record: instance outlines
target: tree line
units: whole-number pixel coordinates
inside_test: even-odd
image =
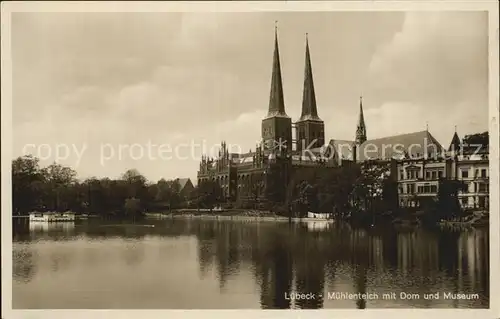
[[[216,181],[204,181],[188,192],[183,192],[177,180],[167,181],[163,178],[157,182],[149,181],[135,169],[126,170],[119,179],[101,178],[89,178],[81,181],[76,178],[76,170],[54,163],[46,167],[41,167],[38,159],[32,156],[23,156],[12,161],[13,214],[21,215],[36,211],[47,211],[58,212],[69,211],[118,217],[122,218],[139,216],[149,211],[154,212],[183,208],[206,208],[211,209],[218,205],[236,208],[256,208],[273,211],[281,215],[298,217],[303,216],[309,211],[333,213],[340,217],[372,223],[375,219],[387,218],[392,219],[402,214],[398,207],[397,183],[389,177],[389,165],[366,163],[362,165],[352,163],[333,169],[296,170],[281,191],[277,192],[277,185],[283,182],[281,173],[271,176],[264,187],[267,199],[262,206],[256,207],[256,198],[248,198],[253,202],[251,207],[234,207],[234,203],[228,203]],[[424,209],[431,212],[433,218],[445,218],[459,211],[456,193],[461,185],[446,185],[441,186],[437,201]]]
[[[76,171],[69,167],[54,163],[46,167],[41,167],[38,158],[29,155],[16,158],[12,163],[12,180],[13,214],[22,215],[33,211],[43,212],[47,211],[56,212],[72,211],[78,213],[85,213],[105,215],[113,215],[118,217],[135,216],[144,212],[203,205],[210,206],[217,196],[217,191],[212,184],[202,184],[190,192],[182,192],[180,183],[176,180],[168,181],[162,178],[157,182],[149,181],[135,169],[126,170],[119,179],[101,178],[89,178],[82,181],[78,180]]]

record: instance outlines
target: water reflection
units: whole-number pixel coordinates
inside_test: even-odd
[[[327,229],[289,223],[182,220],[145,221],[142,225],[110,225],[95,223],[68,225],[46,224],[42,227],[29,227],[29,237],[18,235],[14,240],[14,303],[22,307],[103,308],[246,308],[285,309],[405,307],[489,308],[489,238],[487,230],[474,230],[463,232],[435,232],[420,230],[401,232],[385,229],[354,229],[345,224],[332,225]],[[358,293],[416,293],[420,295],[437,292],[476,293],[480,296],[479,300],[406,300],[398,298],[392,300],[332,299],[327,296],[333,292]],[[28,293],[30,283],[36,276],[38,284],[48,281],[51,273],[64,278],[73,276],[71,281],[57,281],[49,295],[63,295],[70,290],[74,298],[65,304],[49,305],[50,301],[29,301],[40,296]],[[94,299],[88,297],[88,281],[95,283]],[[293,301],[296,294],[310,297]],[[134,298],[126,294],[127,288],[134,292]],[[16,296],[23,296],[24,300],[16,302]],[[98,291],[101,284],[107,295]],[[205,297],[195,298],[196,293]]]
[[[34,261],[34,254],[33,250],[27,245],[17,245],[13,251],[13,280],[23,282],[29,282],[33,277],[35,273],[36,269],[36,264]]]

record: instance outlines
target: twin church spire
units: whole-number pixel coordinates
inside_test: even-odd
[[[273,58],[272,73],[270,94],[268,114],[267,117],[278,116],[287,116],[285,109],[283,87],[281,71],[279,48],[277,30],[277,26],[275,26],[275,44]],[[302,109],[300,121],[307,120],[311,120],[322,121],[318,116],[312,69],[307,32],[306,34],[306,45],[305,62],[304,79],[303,94]]]
[[[302,104],[301,114],[300,119],[295,123],[297,151],[307,147],[321,147],[325,144],[324,123],[320,118],[318,114],[309,46],[308,34],[306,32],[305,55],[305,61]],[[291,131],[292,125],[290,117],[286,113],[285,108],[278,39],[277,25],[275,28],[275,35],[273,61],[268,113],[262,124],[262,136],[264,141],[277,140],[286,141],[288,151],[292,142],[292,135]],[[361,143],[366,141],[366,130],[363,116],[362,103],[360,100],[360,116],[358,126],[356,133],[356,141]]]

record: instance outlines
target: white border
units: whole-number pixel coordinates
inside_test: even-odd
[[[15,12],[181,12],[239,12],[262,11],[445,11],[489,11],[489,85],[490,145],[499,145],[499,52],[498,1],[340,1],[226,2],[69,2],[1,2],[1,51],[2,55],[1,68],[2,88],[1,86],[2,179],[2,318],[106,318],[110,316],[135,319],[139,317],[156,318],[194,318],[210,316],[217,318],[254,317],[267,318],[286,318],[307,316],[311,318],[330,318],[334,316],[342,318],[420,318],[424,316],[448,317],[453,319],[466,318],[500,318],[499,261],[500,257],[499,232],[499,147],[490,147],[490,247],[490,310],[463,310],[457,309],[429,310],[399,310],[387,309],[348,310],[338,309],[306,310],[137,310],[12,310],[12,238],[11,193],[12,127],[12,79],[10,43],[10,13]]]

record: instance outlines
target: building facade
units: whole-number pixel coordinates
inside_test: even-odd
[[[319,115],[314,86],[309,43],[306,34],[304,81],[301,116],[294,124],[285,109],[277,31],[275,29],[274,49],[268,113],[261,123],[261,141],[254,150],[244,154],[232,153],[228,149],[225,141],[221,143],[219,154],[215,158],[203,157],[200,163],[198,173],[198,184],[208,180],[216,181],[222,188],[223,197],[230,202],[240,200],[264,200],[268,197],[270,189],[280,192],[284,191],[290,177],[299,170],[323,170],[334,169],[348,162],[376,162],[380,165],[386,165],[397,188],[398,205],[404,207],[419,207],[437,198],[440,188],[452,179],[467,182],[468,188],[459,194],[460,204],[465,207],[486,207],[489,197],[487,152],[481,156],[457,155],[456,150],[460,149],[460,139],[455,132],[449,149],[444,149],[428,130],[369,140],[363,112],[363,100],[359,99],[359,117],[353,141],[331,139],[326,143],[325,132],[325,124]]]
[[[463,154],[458,157],[458,179],[464,183],[464,188],[458,195],[461,206],[465,208],[484,209],[489,209],[489,155],[487,150],[478,152],[477,154]]]
[[[324,122],[319,118],[316,100],[308,39],[306,38],[305,66],[302,108],[301,116],[296,123],[292,123],[292,119],[287,114],[285,109],[277,31],[275,31],[275,38],[269,103],[268,112],[261,124],[261,143],[255,146],[255,150],[243,154],[233,153],[228,150],[226,142],[222,142],[219,154],[214,158],[202,157],[197,175],[199,184],[207,180],[216,181],[222,188],[223,197],[228,201],[245,200],[264,200],[270,188],[278,189],[283,193],[291,174],[300,169],[331,169],[338,166],[339,158],[347,159],[348,155],[346,149],[340,157],[334,153],[336,141],[325,144]],[[293,138],[294,132],[296,139]]]

